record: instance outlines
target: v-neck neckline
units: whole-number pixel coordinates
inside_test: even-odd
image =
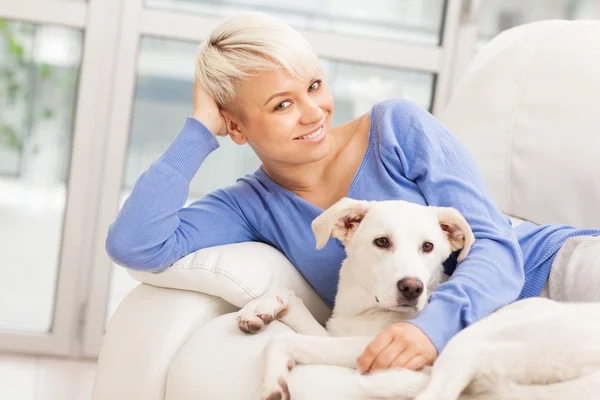
[[[360,164],[355,173],[348,190],[346,197],[352,197],[352,192],[367,162],[372,147],[373,137],[373,115],[374,107],[372,107],[370,111],[370,117],[368,133],[368,140],[367,147]],[[264,170],[262,163],[256,172],[261,176],[264,177],[267,182],[274,188],[295,199],[301,201],[322,212],[324,211],[324,209],[308,201],[299,195],[285,188],[268,176]]]

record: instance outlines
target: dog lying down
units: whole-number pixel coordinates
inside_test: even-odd
[[[465,259],[475,239],[464,217],[454,208],[427,207],[402,201],[365,202],[345,198],[339,201],[312,222],[318,248],[322,248],[332,235],[344,244],[347,256],[342,265],[334,310],[325,328],[318,323],[292,291],[281,290],[254,300],[240,310],[237,318],[240,330],[254,334],[277,318],[298,333],[271,338],[263,354],[263,400],[290,399],[286,378],[295,364],[322,364],[357,368],[356,360],[377,334],[390,324],[414,317],[427,303],[429,293],[447,278],[442,272],[442,263],[453,251],[460,250],[458,261]],[[494,400],[563,400],[600,398],[600,303],[557,303],[542,297],[514,302],[460,332],[449,342],[432,367],[417,372],[404,369],[393,369],[356,377],[367,398],[383,398],[429,400]]]

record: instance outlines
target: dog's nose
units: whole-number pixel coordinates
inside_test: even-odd
[[[418,298],[423,292],[424,287],[422,282],[418,279],[414,278],[403,278],[397,282],[397,287],[403,297],[407,300],[412,300]]]

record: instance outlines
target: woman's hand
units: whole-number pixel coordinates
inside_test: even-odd
[[[215,136],[227,136],[226,122],[222,115],[218,106],[214,100],[204,88],[198,79],[195,79],[193,89],[193,112],[192,117],[203,123]]]
[[[364,353],[358,358],[358,366],[361,373],[371,372],[382,369],[395,368],[405,368],[413,370],[419,370],[425,366],[432,365],[437,357],[437,350],[429,339],[427,335],[416,326],[407,322],[400,322],[391,325],[382,331],[366,349]]]

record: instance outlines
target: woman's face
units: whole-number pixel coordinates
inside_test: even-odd
[[[327,155],[331,142],[331,138],[329,133],[334,102],[331,94],[319,75],[310,80],[302,80],[292,77],[284,68],[262,72],[244,81],[239,84],[235,104],[229,105],[228,110],[223,112],[231,138],[238,144],[248,143],[263,163],[269,165],[298,165],[319,161]]]

